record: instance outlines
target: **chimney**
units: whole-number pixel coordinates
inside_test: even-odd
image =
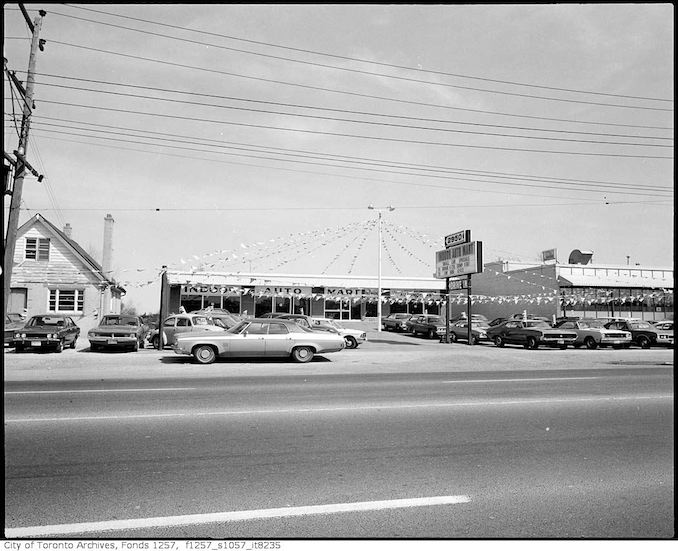
[[[71,239],[72,237],[72,228],[70,224],[71,223],[66,223],[63,229],[63,233],[65,234],[67,238]]]
[[[104,220],[104,234],[103,243],[102,266],[103,275],[107,278],[111,278],[113,249],[113,230],[114,220],[110,213],[109,213]]]

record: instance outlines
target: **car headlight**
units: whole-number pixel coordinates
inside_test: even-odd
[[[21,334],[17,333],[14,336],[14,338],[21,338]]]

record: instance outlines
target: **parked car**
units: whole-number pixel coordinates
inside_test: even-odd
[[[66,347],[74,349],[81,330],[70,317],[62,314],[42,314],[32,316],[22,328],[15,331],[12,342],[16,352],[20,352],[28,348],[33,349],[53,349],[59,353]]]
[[[437,315],[424,314],[413,316],[407,323],[410,331],[415,335],[422,334],[431,339],[438,338],[445,333],[446,329],[445,323],[441,317]]]
[[[258,317],[263,318],[277,318],[282,316],[286,314],[284,313],[275,313],[269,312]]]
[[[480,322],[485,324],[489,324],[489,321],[485,315],[472,313],[471,316],[472,321],[476,322]],[[465,312],[462,312],[461,314],[450,319],[450,323],[455,323],[459,321],[467,321],[467,316]]]
[[[211,309],[207,310],[201,310],[190,312],[191,314],[204,315],[211,323],[224,329],[228,329],[234,326],[241,321],[240,316],[232,313],[227,310],[219,309]]]
[[[588,349],[595,349],[599,346],[604,347],[608,345],[619,348],[630,345],[632,337],[631,333],[623,330],[606,328],[603,321],[591,318],[584,318],[575,320],[564,320],[557,323],[554,328],[572,330],[577,333],[577,337],[574,343],[574,347],[577,348],[584,346]]]
[[[459,340],[468,341],[468,322],[464,319],[450,324],[450,342],[454,343]],[[477,344],[483,340],[490,340],[486,333],[490,326],[485,322],[477,321],[472,319],[471,326],[472,337],[471,344]],[[441,342],[445,342],[446,332],[445,330],[440,338]]]
[[[311,316],[300,314],[283,314],[274,319],[280,319],[292,321],[305,328],[313,331],[322,332],[330,332],[339,334],[336,328],[326,325],[313,324],[313,319]]]
[[[192,355],[196,363],[207,364],[213,363],[217,357],[291,357],[295,362],[307,363],[317,354],[323,354],[343,350],[345,346],[344,338],[336,332],[322,331],[313,331],[302,326],[294,321],[277,318],[254,318],[243,321],[236,326],[224,332],[185,333],[177,336],[173,348],[175,353],[182,355]]]
[[[506,344],[520,344],[529,349],[535,349],[542,345],[564,349],[569,345],[573,345],[577,337],[577,333],[571,330],[557,329],[552,328],[548,323],[542,320],[509,320],[488,329],[487,334],[497,347],[502,347]]]
[[[165,319],[162,326],[163,334],[163,346],[171,344],[176,336],[183,333],[198,332],[225,332],[224,328],[213,324],[206,316],[198,314],[174,314]],[[159,330],[155,330],[149,335],[149,340],[154,348],[158,348]]]
[[[608,322],[605,326],[607,328],[616,329],[630,332],[632,337],[632,343],[644,349],[649,348],[654,345],[663,345],[668,346],[673,345],[673,332],[665,331],[658,329],[647,321],[631,319],[626,319]]]
[[[664,320],[660,321],[654,322],[654,326],[656,330],[657,329],[669,331],[673,331],[674,327],[674,323],[673,320]]]
[[[90,343],[90,349],[94,351],[106,348],[129,348],[136,352],[145,345],[145,339],[149,330],[140,317],[132,315],[109,314],[103,316],[99,323],[99,325],[88,332],[88,339]]]
[[[313,317],[310,321],[312,330],[321,327],[330,327],[336,330],[344,338],[345,342],[346,348],[351,349],[356,348],[367,340],[367,336],[365,331],[346,327],[340,323],[333,319],[327,318],[319,318]]]
[[[402,313],[394,313],[382,318],[382,327],[384,330],[399,331],[403,331],[407,330],[407,322],[412,316],[412,314]]]
[[[4,345],[13,346],[12,340],[13,341],[16,330],[21,328],[25,325],[25,321],[22,315],[17,313],[8,313],[5,315],[4,334]]]

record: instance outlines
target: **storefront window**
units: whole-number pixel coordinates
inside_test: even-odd
[[[273,301],[271,297],[262,296],[255,299],[255,317],[258,317],[268,313],[272,312]]]
[[[181,306],[183,306],[186,312],[190,312],[195,311],[202,309],[202,296],[188,296],[182,298],[181,302]]]
[[[232,313],[240,313],[241,308],[240,305],[240,296],[232,297],[226,297],[226,295],[223,299],[223,309],[227,310]]]
[[[211,306],[213,308],[222,308],[221,303],[222,295],[211,295],[209,296],[204,296],[203,308],[207,308]]]
[[[277,297],[274,300],[274,305],[275,307],[274,312],[279,313],[290,313],[291,298]]]

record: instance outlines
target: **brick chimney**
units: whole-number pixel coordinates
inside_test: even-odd
[[[104,218],[104,234],[103,243],[102,266],[103,275],[107,278],[111,278],[113,250],[113,232],[114,220],[110,213]]]
[[[72,228],[70,224],[71,223],[66,223],[63,229],[63,233],[65,234],[67,238],[71,239],[72,237]]]

